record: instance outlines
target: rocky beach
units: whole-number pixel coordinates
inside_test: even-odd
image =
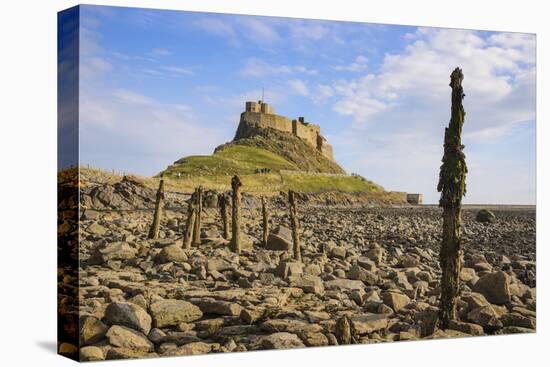
[[[487,212],[481,207],[463,208],[463,260],[457,318],[443,331],[437,324],[441,273],[438,256],[441,243],[442,210],[435,206],[385,205],[362,203],[323,203],[305,195],[298,196],[302,262],[294,261],[287,199],[284,194],[267,196],[270,232],[266,244],[262,243],[261,196],[248,194],[243,186],[242,213],[242,250],[239,256],[230,250],[228,240],[224,239],[217,192],[206,190],[203,201],[200,243],[187,250],[182,247],[190,193],[166,192],[158,239],[147,239],[155,202],[155,191],[134,178],[125,177],[117,182],[96,182],[81,189],[79,219],[71,208],[75,203],[61,203],[60,236],[74,230],[78,220],[80,245],[66,251],[79,258],[78,274],[63,265],[58,270],[62,320],[74,320],[64,325],[66,334],[78,335],[81,360],[94,360],[184,355],[399,341],[534,332],[536,327],[535,207],[494,206]],[[66,354],[77,353],[77,347],[69,340],[59,346]],[[76,277],[79,285],[77,300],[72,286]]]

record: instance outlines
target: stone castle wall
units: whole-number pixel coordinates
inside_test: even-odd
[[[333,154],[332,147],[320,133],[320,126],[315,124],[305,122],[303,118],[296,120],[291,120],[287,117],[275,114],[272,107],[263,101],[253,102],[248,101],[245,105],[245,112],[242,113],[240,123],[237,131],[236,138],[243,136],[247,136],[247,132],[249,128],[269,128],[285,132],[290,133],[302,139],[326,157],[333,160]]]

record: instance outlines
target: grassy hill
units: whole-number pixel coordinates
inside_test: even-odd
[[[260,129],[249,137],[235,140],[217,147],[211,156],[190,156],[179,159],[160,173],[170,182],[184,190],[191,190],[198,185],[219,190],[229,190],[232,175],[239,175],[248,192],[278,192],[290,189],[304,193],[316,193],[334,191],[349,193],[364,193],[385,192],[382,187],[361,177],[348,175],[337,163],[326,158],[302,140],[290,134],[269,129]]]

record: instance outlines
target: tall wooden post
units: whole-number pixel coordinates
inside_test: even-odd
[[[301,262],[301,247],[299,235],[299,231],[300,227],[297,215],[295,192],[290,189],[288,193],[289,199],[290,218],[291,226],[293,243],[293,247],[294,259]]]
[[[156,201],[154,215],[153,219],[148,236],[149,239],[157,239],[159,234],[161,215],[163,209],[164,203],[163,204],[164,198],[164,181],[162,178],[159,183],[159,187],[157,191],[156,197]]]
[[[188,214],[187,218],[185,231],[183,243],[184,249],[188,250],[191,249],[192,239],[194,230],[194,226],[196,218],[196,206],[194,202],[193,197],[188,204]]]
[[[231,248],[235,253],[240,254],[241,250],[241,235],[240,231],[241,223],[241,194],[240,190],[242,183],[238,176],[234,176],[231,181],[232,189],[232,231]]]
[[[263,235],[262,243],[264,248],[267,246],[267,242],[269,233],[269,225],[268,221],[269,219],[267,210],[267,206],[265,197],[262,197],[261,201],[262,205]]]
[[[193,243],[196,245],[200,245],[201,222],[202,208],[202,198],[203,190],[202,186],[199,186],[195,191],[195,199],[196,213],[194,226],[193,237]]]
[[[228,207],[228,199],[225,193],[222,193],[219,199],[219,201],[220,215],[222,219],[223,231],[223,238],[227,240],[228,238],[229,240],[229,228]]]
[[[442,270],[440,303],[439,308],[439,320],[443,329],[447,328],[450,320],[457,319],[457,300],[459,296],[459,277],[461,270],[462,253],[461,242],[461,201],[466,192],[466,185],[465,181],[467,168],[461,140],[461,135],[465,114],[462,102],[464,95],[462,86],[463,76],[462,70],[458,67],[452,72],[450,85],[452,92],[451,118],[449,125],[445,130],[444,151],[437,190],[441,193],[439,206],[443,208],[443,236],[440,253],[440,265]]]

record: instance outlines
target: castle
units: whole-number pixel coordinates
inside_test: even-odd
[[[290,133],[302,139],[311,146],[328,159],[333,160],[333,154],[332,147],[320,133],[320,125],[305,122],[304,118],[300,117],[296,120],[291,120],[287,117],[275,114],[272,106],[262,101],[249,101],[245,103],[245,110],[241,115],[239,126],[236,134],[235,139],[243,138],[249,136],[249,130],[256,128],[269,128],[284,132]]]

